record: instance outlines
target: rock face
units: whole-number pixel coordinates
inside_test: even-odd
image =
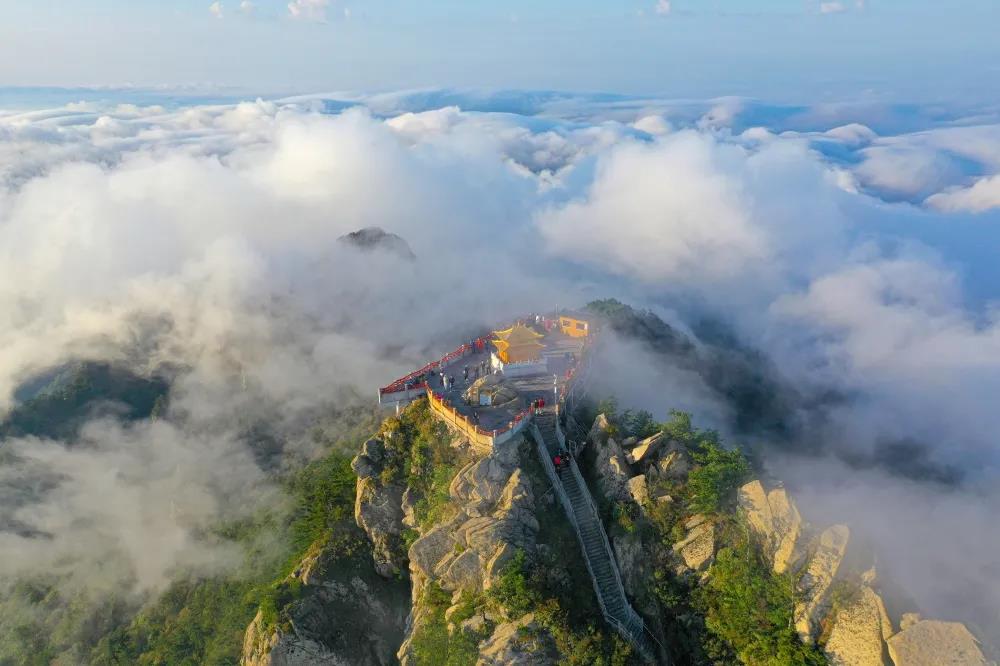
[[[651,467],[647,474],[652,475],[659,479],[674,481],[682,481],[686,478],[691,468],[691,462],[687,454],[678,448],[669,451]]]
[[[794,570],[801,564],[805,553],[801,546],[802,518],[784,488],[777,488],[766,493],[763,486],[757,479],[744,485],[738,492],[738,502],[754,532],[758,537],[769,556],[773,557],[773,569],[778,573]]]
[[[881,597],[868,586],[862,586],[854,598],[837,610],[832,629],[824,649],[827,659],[832,666],[883,666],[887,664],[884,640],[891,632],[891,626]]]
[[[635,464],[651,460],[659,450],[660,446],[666,441],[666,436],[661,432],[649,437],[641,441],[630,450],[627,455],[627,459],[629,463]]]
[[[361,453],[352,460],[352,468],[358,476],[355,505],[355,521],[367,534],[372,543],[372,556],[377,572],[384,577],[390,578],[405,570],[406,564],[400,537],[403,527],[404,514],[402,506],[404,487],[398,484],[383,484],[380,478],[385,456],[385,448],[382,442],[376,439],[370,439],[363,446]]]
[[[595,470],[600,490],[605,496],[614,501],[627,501],[631,499],[627,484],[632,475],[624,451],[620,445],[610,434],[610,425],[605,415],[601,414],[596,419],[589,434],[589,438],[594,447],[595,453]]]
[[[634,601],[641,596],[641,591],[646,585],[652,573],[648,553],[644,550],[641,536],[635,532],[613,536],[610,540],[626,594]],[[656,608],[649,608],[649,612],[654,613]]]
[[[427,618],[418,603],[428,583],[434,580],[442,589],[453,593],[455,599],[463,592],[478,592],[489,588],[520,548],[529,553],[535,551],[535,538],[539,527],[535,514],[535,499],[529,483],[521,467],[518,452],[519,438],[503,444],[486,458],[467,464],[453,479],[448,490],[457,511],[452,518],[430,529],[413,543],[409,551],[409,564],[415,604],[410,634],[399,649],[398,656],[404,666],[414,663],[409,639]],[[499,625],[482,643],[480,664],[530,664],[553,663],[548,651],[535,638],[526,639],[519,630],[533,624],[534,618],[527,616],[513,623]],[[479,619],[479,623],[485,626],[485,619]]]
[[[844,564],[851,536],[847,525],[835,525],[822,532],[805,548],[803,519],[783,487],[768,491],[756,480],[743,485],[738,494],[738,503],[749,525],[767,554],[773,556],[773,568],[778,573],[802,571],[797,584],[797,600],[794,616],[796,630],[803,642],[815,642],[822,628],[827,633],[823,649],[830,664],[837,666],[921,666],[952,664],[986,664],[974,638],[961,623],[921,621],[916,614],[904,614],[901,619],[901,631],[893,636],[893,626],[882,599],[875,589],[876,574],[874,567],[859,575],[850,572],[857,566],[857,553],[852,554],[853,565]],[[674,548],[686,546],[694,533],[689,525],[688,537]],[[835,595],[833,590],[854,588]],[[848,596],[834,602],[834,596]],[[803,566],[807,553],[811,555]]]
[[[797,585],[800,599],[795,608],[795,627],[804,643],[814,641],[818,632],[820,622],[830,608],[830,592],[845,555],[850,535],[849,529],[844,525],[835,525],[823,531],[817,539],[813,549],[814,553]]]
[[[981,666],[987,663],[974,637],[962,623],[921,620],[908,626],[888,640],[888,650],[895,666]]]
[[[467,589],[475,591],[489,587],[492,579],[520,548],[531,551],[539,525],[534,515],[534,496],[522,472],[505,453],[498,452],[477,462],[471,463],[456,475],[450,487],[451,496],[460,506],[458,514],[443,524],[436,526],[412,544],[409,554],[411,573],[417,581],[436,579],[442,588],[450,591]]]
[[[287,610],[288,618],[277,627],[266,624],[261,611],[245,631],[242,666],[384,666],[395,663],[395,651],[404,634],[409,607],[405,584],[380,580],[364,557],[351,558],[346,562],[329,551],[320,549],[306,556],[290,579],[296,579],[301,585],[300,593]]]
[[[497,626],[492,634],[480,647],[480,655],[476,666],[545,666],[556,663],[556,653],[544,638],[545,634],[539,631],[533,614],[529,613],[515,621]]]
[[[649,501],[649,491],[645,475],[640,474],[628,480],[627,487],[630,495],[634,502],[640,506],[646,505]]]
[[[686,535],[684,539],[674,544],[673,548],[682,558],[687,569],[698,571],[709,565],[714,558],[715,550],[715,525],[705,516],[700,514],[691,517],[685,523]]]

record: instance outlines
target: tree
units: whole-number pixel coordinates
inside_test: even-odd
[[[802,644],[793,626],[794,594],[793,584],[790,577],[772,573],[768,564],[748,540],[737,545],[720,549],[705,585],[698,591],[698,602],[704,609],[707,629],[734,649],[741,662],[750,666],[820,666],[827,662],[815,647]]]
[[[699,442],[692,455],[697,467],[689,473],[688,486],[691,498],[690,505],[693,510],[702,513],[719,513],[733,497],[736,489],[749,477],[750,467],[743,453],[739,449],[726,450],[712,439],[705,439]]]

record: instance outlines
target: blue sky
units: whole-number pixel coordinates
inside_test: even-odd
[[[707,0],[627,0],[623,2],[569,1],[484,3],[453,0],[329,0],[303,0],[299,18],[290,13],[287,0],[254,0],[252,12],[240,11],[240,0],[222,0],[218,19],[209,0],[74,0],[0,3],[0,86],[228,86],[260,94],[333,90],[377,90],[443,86],[589,90],[699,97],[731,94],[804,101],[868,98],[921,101],[992,101],[1000,73],[1000,41],[993,38],[1000,11],[995,0],[866,0]]]

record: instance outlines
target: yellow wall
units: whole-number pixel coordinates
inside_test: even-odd
[[[564,316],[560,316],[560,327],[562,332],[567,335],[573,337],[585,337],[589,335],[589,322]]]

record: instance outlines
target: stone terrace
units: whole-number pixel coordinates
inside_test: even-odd
[[[567,354],[578,360],[583,350],[584,339],[566,336],[556,329],[548,332],[532,326],[537,331],[546,334],[542,341],[546,346],[543,355],[547,361],[549,373],[522,377],[505,377],[504,382],[518,392],[523,400],[518,406],[503,405],[496,407],[465,404],[463,394],[482,374],[477,375],[475,371],[484,360],[489,373],[489,348],[482,352],[474,352],[458,359],[446,367],[447,374],[455,378],[454,386],[445,392],[440,376],[434,376],[430,386],[432,390],[443,395],[460,414],[473,418],[478,415],[480,427],[486,430],[502,429],[511,421],[518,410],[528,405],[531,401],[541,398],[552,404],[557,380],[560,387],[564,384],[567,372],[573,367],[573,361]],[[465,380],[463,371],[465,367],[469,367],[469,377]]]

